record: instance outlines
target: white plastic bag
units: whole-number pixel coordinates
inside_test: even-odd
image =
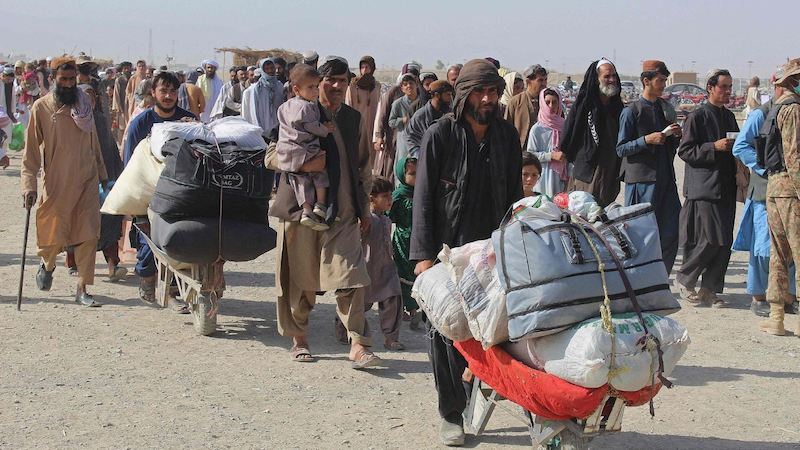
[[[463,246],[451,249],[446,245],[438,257],[447,268],[459,293],[472,335],[486,349],[509,339],[506,297],[498,278],[495,254],[491,239],[471,242]]]
[[[611,358],[611,336],[605,329],[601,318],[589,319],[559,333],[539,338],[504,344],[504,348],[511,356],[529,366],[546,372],[571,383],[588,388],[596,388],[608,383],[617,390],[634,392],[650,385],[651,363],[654,363],[651,353],[636,342],[645,334],[635,313],[613,315],[612,320],[615,331],[615,374],[609,381]],[[691,341],[687,330],[674,319],[644,312],[643,316],[650,332],[659,339],[663,353],[664,376],[669,376]],[[656,359],[653,369],[658,368]]]
[[[113,215],[146,215],[149,204],[154,194],[157,183],[165,164],[155,159],[151,151],[151,138],[147,137],[140,142],[135,149],[131,158],[127,165],[116,181],[101,207],[101,213]]]
[[[196,140],[201,140],[211,143],[219,143],[234,142],[239,146],[245,148],[262,149],[266,147],[261,128],[248,122],[240,117],[232,116],[217,120],[206,125],[201,122],[166,122],[154,124],[151,131],[152,153],[160,162],[165,159],[162,149],[165,143],[177,138],[189,142]]]
[[[545,195],[532,196],[525,197],[512,205],[512,210],[514,215],[513,220],[526,220],[543,219],[557,221],[561,219],[562,215],[562,211]]]
[[[433,327],[442,335],[454,341],[465,341],[472,337],[463,308],[455,286],[451,279],[447,269],[443,264],[437,264],[418,276],[412,288],[412,295],[418,302]]]

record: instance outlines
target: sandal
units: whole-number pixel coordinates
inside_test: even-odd
[[[320,221],[314,213],[310,211],[303,211],[301,215],[300,224],[308,227],[315,231],[324,231],[329,228],[327,224]]]
[[[111,275],[109,275],[109,281],[114,282],[119,281],[127,275],[128,271],[128,269],[123,267],[115,266],[113,271]]]
[[[712,299],[717,296],[713,292],[707,291],[703,292],[702,290],[697,296],[697,301],[688,300],[693,303],[695,307],[702,308],[707,308],[712,306]]]
[[[373,367],[379,366],[382,364],[382,360],[376,355],[365,348],[362,348],[357,351],[356,359],[351,361],[351,368],[358,370]]]
[[[727,306],[727,302],[726,302],[718,297],[715,292],[711,292],[706,298],[710,306],[716,309],[724,308]]]
[[[168,308],[169,306],[171,312],[177,314],[189,314],[190,312],[188,305],[184,302],[174,297],[171,297],[168,303]]]
[[[690,289],[680,284],[676,278],[673,282],[674,288],[678,289],[680,298],[694,304],[698,303],[700,299],[697,292],[694,288]]]
[[[156,280],[149,281],[144,278],[140,278],[139,289],[139,297],[145,304],[152,305],[155,303],[155,294]]]
[[[308,344],[299,344],[291,347],[290,353],[292,361],[297,362],[315,362],[316,358],[311,354]]]
[[[394,351],[402,351],[406,350],[406,346],[398,341],[394,341],[390,343],[385,341],[383,345],[386,349]]]

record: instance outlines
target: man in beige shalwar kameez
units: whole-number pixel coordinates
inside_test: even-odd
[[[120,73],[115,80],[114,87],[112,105],[112,112],[116,122],[114,132],[115,139],[118,145],[122,146],[125,135],[125,130],[130,117],[126,94],[128,84],[131,77],[131,70],[132,66],[130,62],[125,61],[120,64]]]
[[[99,184],[108,180],[88,98],[84,92],[76,87],[77,68],[73,59],[57,58],[51,64],[56,87],[54,92],[39,99],[32,106],[27,138],[22,161],[21,180],[23,196],[27,204],[32,205],[37,197],[37,174],[42,171],[42,196],[36,216],[37,234],[37,254],[43,259],[36,277],[38,287],[42,290],[50,290],[57,255],[73,245],[79,277],[75,301],[85,306],[100,306],[86,291],[86,285],[93,285],[97,242],[100,234],[100,213]]]
[[[299,362],[309,362],[314,360],[309,350],[307,334],[310,313],[315,304],[316,291],[335,291],[337,299],[337,314],[347,329],[351,347],[349,357],[353,368],[360,369],[380,365],[380,359],[366,348],[372,345],[371,333],[364,316],[364,288],[370,281],[361,244],[361,230],[368,229],[370,214],[368,196],[371,187],[370,130],[365,129],[360,113],[343,103],[348,81],[347,61],[339,57],[327,57],[320,63],[319,70],[321,77],[319,106],[324,121],[329,120],[334,124],[334,132],[320,144],[323,151],[300,167],[300,172],[312,172],[326,169],[330,177],[328,231],[317,231],[299,224],[301,211],[291,187],[283,176],[279,184],[276,201],[270,211],[271,216],[279,217],[276,274],[278,332],[293,338],[292,359]]]

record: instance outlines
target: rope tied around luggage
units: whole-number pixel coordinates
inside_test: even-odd
[[[218,293],[225,284],[223,270],[225,261],[222,257],[222,230],[223,208],[224,187],[223,183],[218,183],[220,188],[219,203],[219,219],[218,242],[218,253],[217,258],[213,264],[214,272],[212,286],[209,296],[212,308],[207,312],[207,317],[211,318],[216,316],[219,309],[219,298]],[[213,134],[215,147],[220,156],[222,156],[222,152],[215,134]],[[205,128],[209,125],[203,125]]]
[[[612,357],[609,375],[610,379],[622,372],[614,372],[614,359],[615,349],[613,327],[604,271],[604,265],[600,257],[597,248],[589,237],[584,227],[592,231],[600,240],[609,252],[612,259],[619,270],[620,276],[643,329],[645,335],[636,342],[651,355],[650,378],[651,397],[649,403],[650,415],[655,417],[653,399],[655,392],[655,377],[667,388],[672,388],[673,384],[664,375],[663,351],[657,337],[650,332],[644,319],[641,309],[628,279],[624,271],[624,267],[613,249],[603,234],[599,231],[586,220],[574,212],[567,210],[571,218],[587,239],[588,244],[597,258],[605,295],[604,305],[600,308],[604,326],[611,333],[612,343]]]
[[[598,262],[598,270],[601,276],[604,298],[603,304],[599,308],[603,324],[603,328],[609,333],[611,341],[611,355],[608,378],[609,381],[618,375],[629,372],[631,368],[626,365],[617,367],[615,359],[616,351],[616,344],[615,333],[612,320],[611,308],[605,273],[605,266],[599,252],[586,231],[573,215],[572,221],[577,227],[586,239],[594,256]]]

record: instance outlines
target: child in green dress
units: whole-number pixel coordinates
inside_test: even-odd
[[[417,303],[411,296],[411,289],[416,278],[414,271],[416,265],[409,260],[412,219],[412,209],[414,188],[417,165],[417,159],[409,157],[398,161],[395,168],[395,175],[400,184],[392,194],[393,201],[389,216],[396,226],[393,236],[394,258],[400,278],[403,301],[403,305],[407,315],[405,320],[410,320],[410,328],[414,330],[418,329],[424,315],[418,311],[419,307]]]

